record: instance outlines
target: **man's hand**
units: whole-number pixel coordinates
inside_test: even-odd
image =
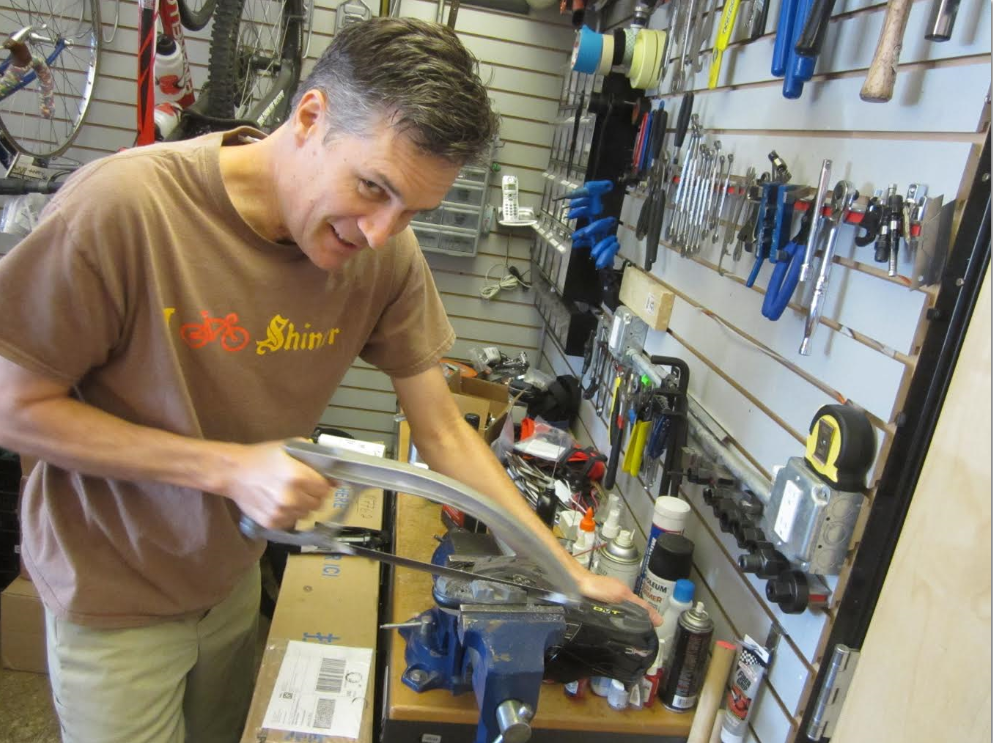
[[[609,603],[620,603],[627,601],[635,603],[647,609],[653,623],[657,627],[662,624],[662,617],[656,610],[640,597],[636,595],[621,581],[612,577],[597,575],[585,570],[580,574],[575,575],[581,592],[586,597]]]
[[[229,455],[232,466],[227,473],[220,494],[233,500],[243,512],[263,527],[276,529],[291,528],[296,521],[320,507],[326,498],[333,493],[335,485],[309,466],[286,454],[282,440],[252,445],[234,445]]]

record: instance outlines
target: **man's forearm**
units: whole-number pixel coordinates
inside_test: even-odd
[[[540,521],[483,439],[460,419],[454,424],[465,429],[454,431],[422,441],[414,436],[419,456],[435,471],[453,478],[491,497],[507,510],[521,526],[530,530],[543,541],[572,575],[577,576],[584,575],[586,571],[565,551],[549,529]]]
[[[134,481],[156,481],[211,492],[220,492],[226,468],[232,465],[228,444],[199,440],[128,422],[72,398],[65,397],[32,401],[4,411],[4,421],[0,429],[0,446],[43,460],[61,468],[93,476]]]

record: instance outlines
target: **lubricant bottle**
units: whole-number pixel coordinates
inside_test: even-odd
[[[578,562],[585,567],[589,567],[593,551],[595,540],[595,523],[593,515],[593,509],[589,508],[579,525],[579,532],[573,547],[573,554]]]
[[[693,542],[684,536],[670,533],[662,533],[657,540],[643,575],[641,586],[640,595],[662,615],[665,611],[670,595],[677,580],[688,578],[692,566]]]
[[[655,502],[653,512],[652,524],[647,541],[642,568],[642,573],[635,588],[636,592],[640,592],[644,573],[647,569],[649,560],[654,547],[660,535],[664,533],[678,534],[682,535],[684,531],[687,517],[690,510],[689,504],[684,500],[669,496],[659,496]]]

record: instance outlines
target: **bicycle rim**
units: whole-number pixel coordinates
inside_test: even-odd
[[[259,119],[258,109],[276,96],[272,108],[265,117],[265,128],[270,129],[281,124],[299,77],[303,14],[302,0],[220,0],[214,20],[210,54],[207,115],[223,119]]]
[[[215,9],[218,0],[176,0],[178,7],[182,25],[189,30],[197,31],[203,29],[209,21]]]
[[[54,87],[54,111],[50,118],[42,114],[43,93],[37,76],[23,88],[12,92],[0,100],[0,128],[18,151],[38,158],[50,158],[66,151],[77,135],[86,117],[98,72],[101,37],[99,0],[47,0],[42,4],[26,0],[7,0],[0,12],[0,34],[6,37],[27,26],[37,27],[30,41],[31,50],[48,60]]]

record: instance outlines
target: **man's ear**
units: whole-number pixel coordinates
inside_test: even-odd
[[[295,138],[300,145],[310,136],[322,136],[327,102],[325,94],[320,89],[312,88],[304,93],[292,114],[292,129]]]

